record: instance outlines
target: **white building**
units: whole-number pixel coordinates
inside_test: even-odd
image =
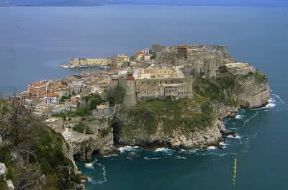
[[[59,94],[57,93],[49,93],[44,97],[45,99],[45,103],[48,104],[59,104]]]

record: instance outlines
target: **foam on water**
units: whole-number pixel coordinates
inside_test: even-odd
[[[235,117],[235,119],[240,119],[238,120],[243,119],[243,115],[239,114],[238,113]]]
[[[240,139],[242,138],[237,134],[236,136],[230,135],[227,136],[227,138]]]
[[[276,97],[282,104],[286,104],[286,103],[280,96],[276,94],[272,94],[272,96]]]
[[[229,129],[234,130],[239,130],[239,128],[235,127],[229,127]]]
[[[168,148],[160,147],[162,148],[156,148],[154,152],[157,153],[166,154],[164,155],[169,155],[169,156],[173,154],[173,150],[172,150]]]
[[[118,154],[112,154],[103,156],[105,158],[114,157],[118,156]]]
[[[199,150],[197,149],[192,149],[188,150],[182,149],[181,148],[180,153],[191,154],[195,153]]]
[[[94,168],[92,161],[91,163],[85,163],[85,167],[90,169],[94,169]]]
[[[144,159],[147,160],[160,160],[162,158],[158,157],[149,157],[145,156]]]
[[[137,151],[137,149],[140,147],[136,146],[123,146],[125,147],[121,147],[117,149],[122,153],[126,152]]]
[[[221,148],[226,148],[227,146],[228,145],[224,142],[220,142],[219,145]]]
[[[268,104],[264,107],[267,108],[272,108],[276,106],[276,100],[272,98],[269,98],[268,100]]]
[[[184,160],[188,159],[186,157],[182,156],[175,156],[176,159]]]
[[[102,174],[101,178],[97,179],[93,179],[93,177],[91,183],[94,184],[102,184],[106,182],[107,182],[106,172],[106,168],[103,164],[99,163],[96,163],[98,169],[99,168],[100,168],[102,172],[101,176]]]
[[[208,149],[206,150],[214,150],[218,148],[215,146],[210,146],[206,148]]]

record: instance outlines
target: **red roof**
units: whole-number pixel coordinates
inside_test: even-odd
[[[43,87],[48,85],[49,81],[37,81],[39,82],[34,82],[31,84],[30,85],[31,87],[35,87],[35,88],[39,87]]]

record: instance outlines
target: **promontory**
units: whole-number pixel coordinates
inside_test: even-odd
[[[91,159],[92,153],[107,154],[117,151],[117,147],[127,145],[151,148],[158,147],[184,148],[188,149],[195,148],[203,148],[213,145],[218,146],[224,136],[229,134],[234,135],[233,131],[226,130],[223,122],[224,118],[233,116],[241,108],[252,108],[264,106],[268,101],[270,95],[267,77],[251,65],[233,59],[224,46],[216,45],[192,45],[183,44],[172,46],[154,45],[150,48],[135,52],[132,56],[120,54],[105,58],[72,58],[66,66],[68,70],[72,68],[93,67],[93,69],[81,70],[79,75],[68,76],[61,79],[38,81],[28,85],[27,90],[21,93],[19,97],[27,109],[32,111],[34,115],[42,120],[55,131],[61,134],[67,144],[64,154],[69,158],[84,160]]]

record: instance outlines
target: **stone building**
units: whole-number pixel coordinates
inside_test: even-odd
[[[45,102],[47,104],[59,104],[59,94],[57,93],[46,93],[48,94],[44,96]]]
[[[175,77],[176,75],[176,73],[174,69],[170,67],[164,68],[159,68],[151,67],[153,68],[149,68],[141,69],[139,73],[138,71],[138,79],[144,79],[161,78],[166,78]]]
[[[72,94],[78,94],[82,92],[85,86],[85,84],[83,80],[74,80],[76,81],[71,81],[68,85],[69,88]]]
[[[176,99],[185,97],[186,95],[187,89],[185,83],[185,79],[183,78],[156,78],[154,79],[137,79],[135,82],[135,90],[137,98],[137,99],[141,100],[155,98],[163,98],[168,97]]]
[[[122,67],[124,65],[130,62],[130,57],[126,55],[120,54],[117,55],[112,57],[112,68],[114,69],[118,69]]]
[[[125,92],[124,101],[123,99],[123,104],[126,108],[130,108],[135,106],[137,102],[136,96],[136,92],[135,90],[136,86],[135,79],[133,76],[133,71],[128,71],[126,81],[126,83],[124,83]]]
[[[216,71],[220,65],[232,62],[234,62],[226,50],[224,46],[216,46],[210,45],[212,46],[200,45],[180,45],[178,46],[164,47],[160,48],[157,52],[154,52],[156,59],[156,64],[165,64],[178,65],[182,65],[191,69],[191,75],[195,76],[198,75],[204,75],[210,78],[214,78],[217,74]]]

